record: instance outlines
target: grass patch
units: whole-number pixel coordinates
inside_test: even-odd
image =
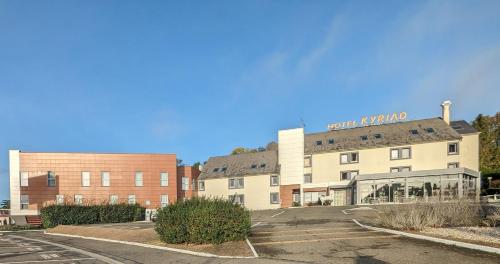
[[[390,205],[377,207],[379,211],[375,219],[375,223],[382,226],[399,230],[422,230],[426,228],[455,227],[478,226],[496,226],[500,220],[500,210],[497,208],[485,207],[468,200],[457,200],[459,201],[427,203],[419,203],[396,205]]]

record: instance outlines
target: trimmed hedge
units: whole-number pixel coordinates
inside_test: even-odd
[[[158,210],[157,215],[157,220],[155,224],[155,230],[163,242],[177,244],[177,243],[212,244],[218,244],[229,241],[235,241],[244,240],[250,232],[251,221],[249,211],[243,207],[226,200],[218,199],[209,199],[204,197],[198,198],[197,197],[187,200],[181,201]]]
[[[112,205],[109,204],[105,205],[71,205],[52,205],[42,208],[40,212],[42,219],[42,223],[45,228],[50,228],[59,225],[78,225],[85,224],[129,222],[135,221],[144,220],[145,212],[145,208],[141,207],[138,205],[118,204]]]

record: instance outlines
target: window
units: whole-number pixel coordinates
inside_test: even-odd
[[[108,172],[103,171],[102,173],[101,171],[101,185],[105,187],[111,186],[110,185],[110,173]]]
[[[270,178],[270,186],[278,186],[279,184],[279,179],[278,175],[271,175]]]
[[[199,181],[198,183],[198,187],[199,191],[204,191],[205,189],[205,182],[203,181]]]
[[[378,133],[376,134],[374,134],[374,138],[377,139],[381,139],[382,137],[382,135]]]
[[[251,169],[253,169],[257,168],[257,164],[252,164],[251,167]]]
[[[418,130],[414,129],[411,129],[410,132],[412,135],[418,135],[419,133],[418,134]]]
[[[448,166],[446,167],[451,168],[459,168],[459,163],[458,162],[454,162],[452,163],[448,163]]]
[[[214,167],[213,172],[218,172],[219,170],[219,168],[215,168]]]
[[[360,136],[361,140],[366,141],[364,140],[368,140],[368,136],[364,135]]]
[[[390,150],[390,159],[393,160],[406,159],[410,159],[411,157],[411,148],[407,147],[405,148],[395,148]]]
[[[346,153],[340,154],[340,163],[343,164],[351,163],[355,163],[359,162],[358,156],[358,152],[353,152],[349,153]]]
[[[266,166],[266,164],[262,164],[261,163],[260,168],[265,168]]]
[[[429,127],[430,128],[425,128],[425,131],[428,133],[433,133],[434,131],[434,129]]]
[[[110,204],[117,204],[118,202],[118,196],[116,195],[110,195]]]
[[[185,191],[189,190],[189,178],[187,177],[182,177],[181,179],[182,183],[181,190]]]
[[[21,172],[20,182],[20,186],[28,186],[28,180],[29,176],[28,172]]]
[[[229,179],[229,189],[237,189],[244,188],[244,178],[233,178]]]
[[[322,144],[322,142],[323,141],[320,140],[316,141],[316,145],[319,146],[323,145]]]
[[[390,172],[392,173],[403,172],[409,172],[411,171],[411,167],[409,166],[404,166],[400,167],[394,167],[390,168]]]
[[[50,171],[48,171],[48,187],[55,187],[56,185],[56,177],[54,172]]]
[[[454,143],[449,143],[448,146],[448,153],[449,155],[453,155],[458,154],[458,143],[456,142]]]
[[[308,173],[310,174],[304,174],[304,183],[312,183],[312,174]]]
[[[305,157],[304,158],[304,167],[311,167],[312,163],[312,158],[311,156],[307,156]]]
[[[21,195],[20,200],[21,200],[20,203],[21,203],[20,208],[22,210],[29,209],[29,195]]]
[[[56,195],[56,203],[57,205],[61,205],[64,204],[64,195]]]
[[[139,187],[143,186],[143,173],[141,172],[136,172],[135,175],[135,186]]]
[[[328,142],[328,144],[332,145],[333,143],[334,145],[334,139],[329,139]]]
[[[161,172],[160,175],[160,186],[168,186],[168,173],[166,172]]]
[[[128,195],[128,204],[136,204],[136,196],[134,195]]]
[[[319,198],[324,195],[326,195],[326,192],[304,192],[304,202],[307,203],[315,203],[319,202]]]
[[[244,205],[244,195],[242,194],[240,195],[229,195],[229,200],[236,204]]]
[[[76,194],[75,196],[74,194],[74,203],[78,205],[82,205],[83,203],[83,195]]]
[[[357,171],[343,171],[339,174],[341,174],[341,180],[350,180],[355,176],[356,176],[360,173]]]
[[[226,172],[227,171],[227,167],[223,167],[221,170],[221,172]]]
[[[279,193],[275,192],[276,193],[270,193],[270,203],[273,204],[279,204]]]
[[[164,194],[160,196],[160,201],[161,207],[165,207],[168,206],[168,195],[166,194]]]
[[[90,172],[82,172],[81,174],[82,186],[86,187],[90,186]]]

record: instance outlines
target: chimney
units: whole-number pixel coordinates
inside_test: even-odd
[[[447,100],[445,101],[443,101],[441,105],[442,109],[442,117],[443,121],[449,125],[450,125],[450,113],[451,101]]]

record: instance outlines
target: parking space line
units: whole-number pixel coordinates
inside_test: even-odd
[[[284,210],[280,212],[271,216],[271,218],[273,218],[284,213],[286,211]]]
[[[312,233],[300,234],[280,235],[272,236],[274,235],[268,236],[269,235],[263,236],[255,236],[249,237],[252,239],[272,238],[283,237],[305,236],[315,236],[313,235],[320,236],[325,235],[344,234],[356,234],[363,233],[378,232],[376,231],[367,231],[365,230],[361,231],[361,230],[357,232],[338,232],[318,233]]]
[[[252,229],[254,227],[257,226],[263,222],[259,222],[251,226]]]
[[[85,255],[110,264],[124,264],[120,262],[105,256],[104,256],[77,248],[72,247],[65,245],[47,241],[30,238],[22,237],[23,236],[10,235],[10,238],[11,237],[24,240],[33,241],[50,245],[56,246],[60,248],[67,249]]]
[[[331,238],[323,239],[303,240],[299,240],[281,241],[263,242],[257,243],[253,243],[254,246],[264,245],[281,244],[305,243],[312,242],[328,241],[345,240],[363,239],[384,238],[384,239],[389,238],[394,238],[401,237],[398,235],[390,235],[386,236],[369,236],[359,237],[339,238]]]
[[[337,230],[343,230],[348,229],[363,230],[358,227],[353,225],[352,227],[335,227],[331,228],[315,229],[310,229],[292,230],[285,230],[267,231],[261,231],[253,233],[254,234],[259,234],[278,233],[282,233],[297,232],[314,231],[318,231]]]
[[[3,262],[3,264],[12,264],[29,263],[34,263],[51,262],[62,262],[73,261],[90,260],[95,259],[93,258],[74,258],[76,259],[71,259],[53,260],[36,260],[26,261],[8,262]]]

